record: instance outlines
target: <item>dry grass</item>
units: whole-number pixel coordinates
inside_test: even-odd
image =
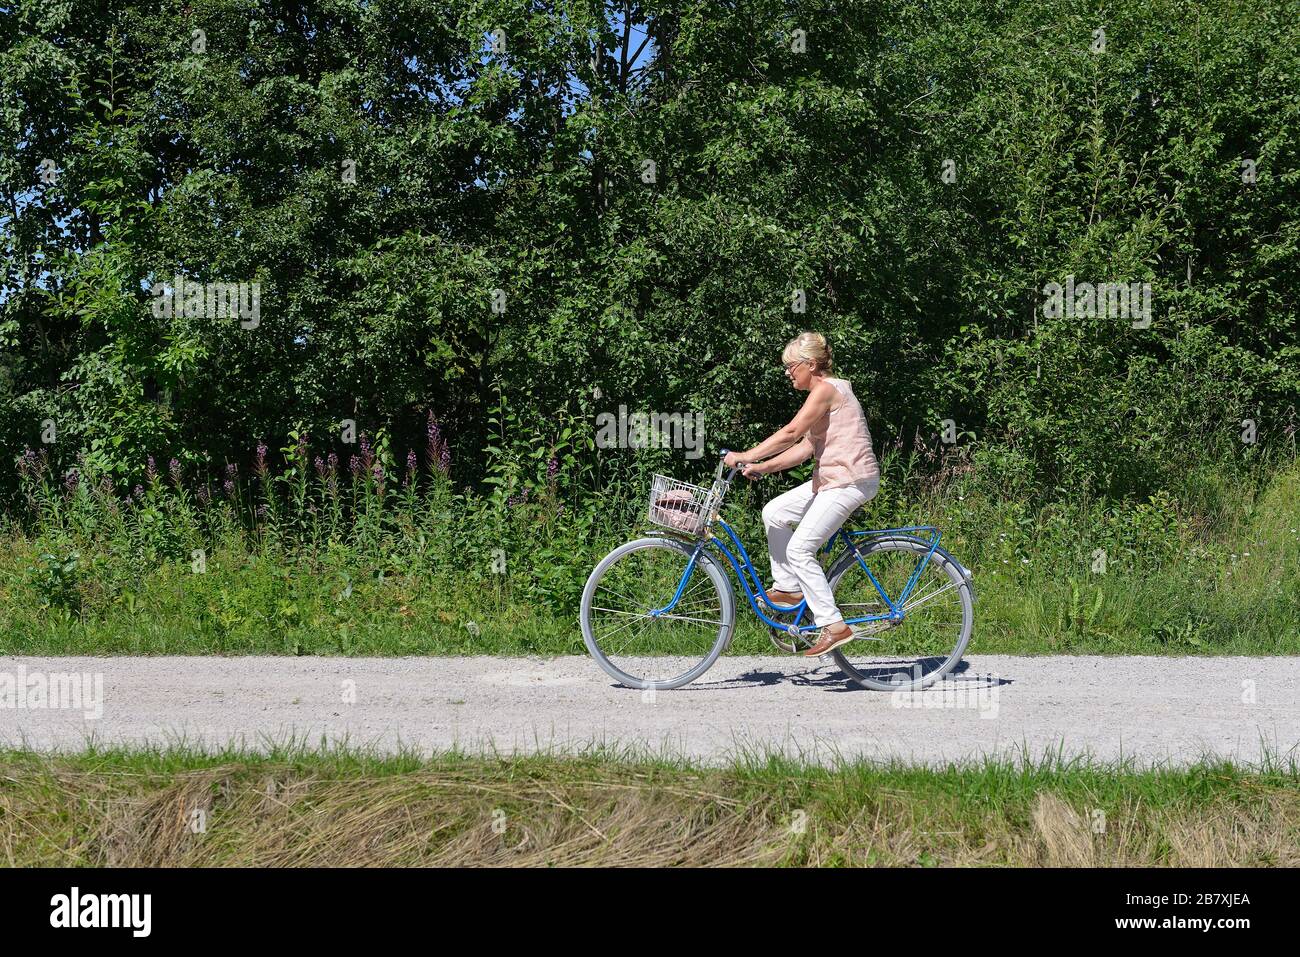
[[[1300,793],[1294,774],[1132,772],[995,768],[926,770],[852,767],[834,771],[782,766],[714,770],[612,760],[537,758],[491,760],[448,757],[398,766],[378,759],[296,758],[190,759],[133,755],[49,757],[12,753],[0,756],[0,861],[10,865],[169,866],[747,866],[751,865],[1287,866],[1300,865]],[[192,829],[198,812],[205,827]]]

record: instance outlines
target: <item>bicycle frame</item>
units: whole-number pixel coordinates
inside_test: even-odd
[[[919,579],[922,570],[939,544],[941,532],[933,526],[908,526],[898,528],[850,531],[842,528],[835,533],[820,550],[819,554],[831,551],[837,541],[842,541],[847,549],[854,554],[889,610],[886,614],[866,616],[844,620],[848,625],[885,620],[901,621],[904,616],[903,606]],[[808,609],[806,599],[796,606],[780,606],[770,601],[744,545],[733,529],[724,521],[717,519],[717,523],[724,531],[739,554],[739,559],[722,539],[709,530],[705,539],[698,540],[672,598],[668,605],[649,612],[654,617],[671,612],[681,598],[698,558],[709,545],[713,545],[725,555],[740,582],[752,609],[768,626],[791,633],[816,631],[821,626],[780,623],[769,618],[760,607],[759,596],[764,604],[782,614],[794,612],[796,623]],[[928,551],[919,560],[897,601],[890,598],[871,571],[854,541],[859,536],[887,536],[893,533],[906,533],[929,532]],[[920,540],[920,535],[910,535],[915,539]]]

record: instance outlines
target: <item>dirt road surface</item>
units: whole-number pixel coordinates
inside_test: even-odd
[[[336,743],[388,752],[402,749],[572,753],[603,745],[720,763],[740,753],[782,752],[831,765],[838,759],[896,759],[931,764],[977,760],[985,756],[1040,758],[1050,752],[1107,762],[1130,758],[1136,765],[1187,764],[1209,756],[1255,763],[1267,756],[1300,759],[1300,658],[1015,657],[975,655],[947,680],[919,694],[859,690],[831,664],[788,657],[724,657],[701,679],[683,689],[652,694],[615,685],[589,658],[414,658],[230,657],[0,658],[0,743],[44,750],[77,750],[88,743],[264,749],[276,743]]]

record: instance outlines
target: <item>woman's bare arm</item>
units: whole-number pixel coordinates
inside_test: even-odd
[[[830,382],[823,380],[813,388],[804,404],[791,422],[746,452],[729,452],[724,461],[727,466],[731,467],[738,463],[762,460],[785,450],[798,443],[821,417],[828,414],[839,393]]]
[[[747,476],[754,475],[774,474],[791,468],[809,459],[815,453],[811,442],[806,436],[789,449],[760,463],[754,463],[746,467],[743,474]]]

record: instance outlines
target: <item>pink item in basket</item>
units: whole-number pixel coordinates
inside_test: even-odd
[[[672,490],[661,494],[655,502],[654,513],[655,520],[663,524],[685,531],[694,531],[700,523],[700,517],[694,496],[686,490]]]

